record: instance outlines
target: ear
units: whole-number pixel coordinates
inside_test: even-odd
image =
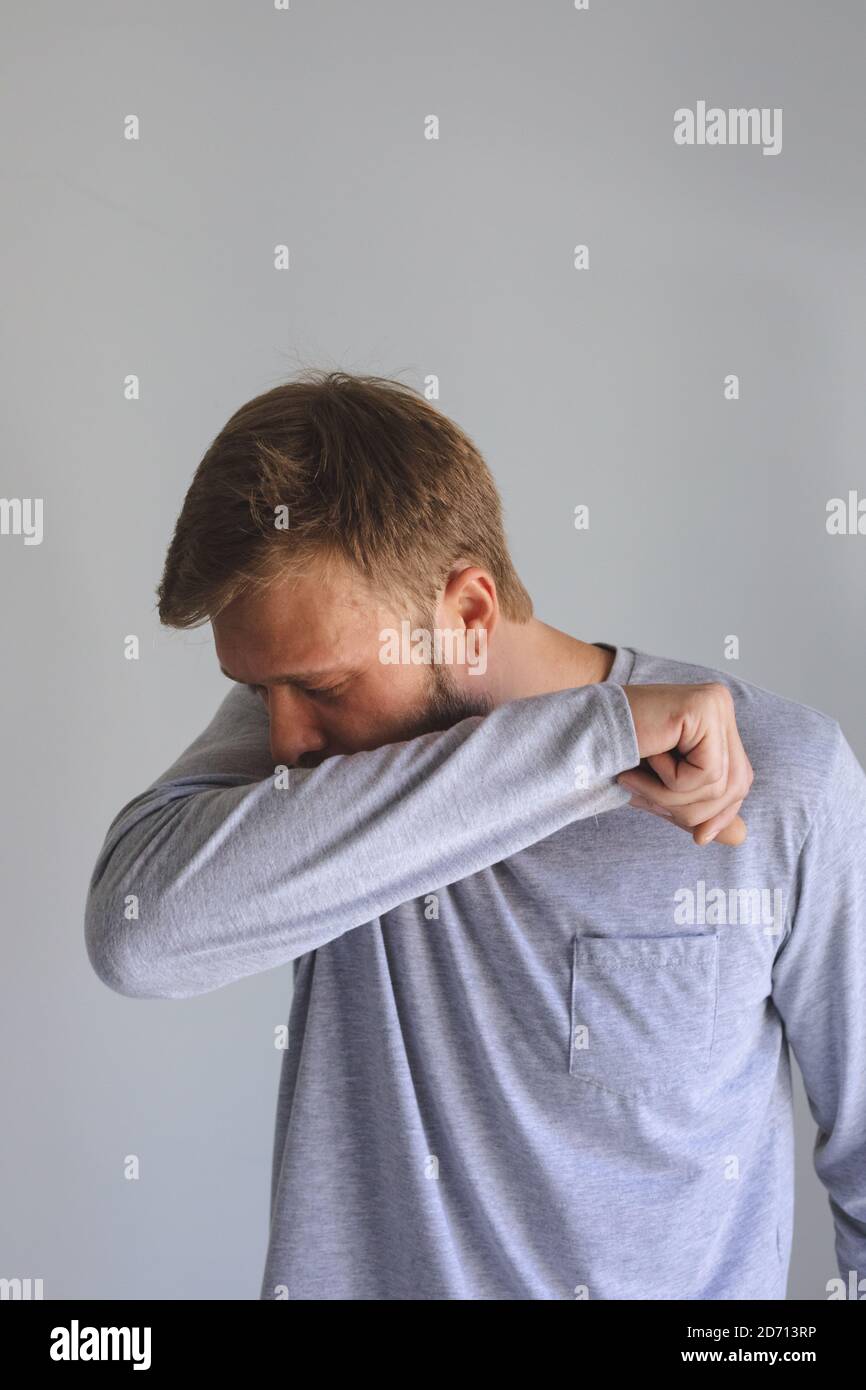
[[[489,572],[477,566],[457,563],[449,575],[437,606],[437,625],[444,629],[485,629],[489,640],[498,619],[499,611],[495,582]]]

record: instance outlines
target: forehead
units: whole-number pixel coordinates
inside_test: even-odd
[[[341,660],[358,658],[375,640],[387,612],[359,573],[350,571],[344,563],[314,563],[300,576],[280,576],[259,591],[250,590],[238,596],[211,621],[219,660],[235,677],[253,682],[263,674],[328,668]]]

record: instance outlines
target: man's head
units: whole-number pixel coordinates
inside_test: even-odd
[[[418,641],[386,644],[385,633],[445,633],[491,637],[498,623],[526,623],[533,608],[509,558],[497,489],[482,457],[466,434],[405,385],[380,378],[311,371],[248,402],[230,418],[199,464],[176,526],[158,592],[159,618],[170,627],[191,627],[211,619],[220,666],[233,678],[258,688],[268,708],[274,761],[307,766],[335,753],[357,751],[445,727],[492,706],[475,658],[459,643],[426,665]]]

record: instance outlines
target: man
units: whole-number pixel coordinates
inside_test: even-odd
[[[842,1279],[866,1277],[866,778],[835,720],[728,675],[616,645],[580,641],[539,621],[508,556],[497,493],[483,460],[462,430],[405,387],[375,378],[311,373],[242,406],[206,452],[184,502],[158,591],[161,620],[178,628],[211,620],[221,669],[237,682],[202,735],[112,822],[93,874],[85,919],[89,958],[105,983],[128,996],[185,998],[294,960],[294,994],[277,1111],[264,1299],[784,1299],[792,1233],[793,1179],[790,1042],[799,1061],[819,1131],[815,1167],[829,1191]],[[737,814],[748,792],[747,839]]]

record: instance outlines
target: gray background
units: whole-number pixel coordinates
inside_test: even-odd
[[[101,986],[84,955],[82,915],[88,877],[110,818],[193,738],[228,688],[216,667],[209,628],[175,635],[159,628],[153,601],[167,542],[195,464],[232,410],[307,364],[441,382],[440,407],[465,427],[489,459],[503,491],[515,559],[542,618],[579,635],[724,668],[724,635],[741,637],[737,674],[836,716],[863,761],[865,536],[827,536],[826,501],[866,485],[864,463],[866,5],[850,2],[593,0],[587,14],[560,3],[294,1],[286,14],[263,2],[85,3],[3,7],[3,56],[5,495],[45,498],[43,545],[0,536],[5,674],[2,686],[4,902],[1,1276],[43,1277],[45,1297],[257,1298],[265,1250],[272,1131],[279,1063],[272,1030],[288,1016],[291,965],[187,1001],[128,1001]],[[819,1299],[836,1271],[827,1196],[810,1169],[814,1128],[798,1079],[798,1215],[789,1296]],[[701,100],[724,107],[783,107],[783,149],[675,146],[672,112]],[[725,373],[741,375],[741,401],[723,400]],[[572,269],[573,246],[590,245],[590,272]],[[591,531],[573,530],[573,507],[591,506]],[[125,374],[140,374],[141,400],[123,400]],[[140,1155],[141,1180],[123,1180],[123,1156]],[[291,270],[273,269],[274,244],[290,245]],[[141,660],[124,660],[123,637],[140,635]],[[140,142],[122,139],[127,114],[141,118]],[[440,117],[439,142],[423,139],[424,117]]]

